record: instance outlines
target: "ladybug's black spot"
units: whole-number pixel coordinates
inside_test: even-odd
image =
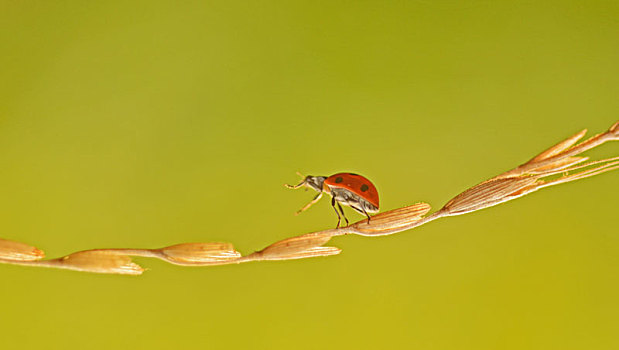
[[[361,187],[361,191],[364,192],[368,190],[370,188],[365,184],[364,183]]]
[[[344,180],[343,179],[342,177],[338,177],[335,179],[335,183],[340,183]]]

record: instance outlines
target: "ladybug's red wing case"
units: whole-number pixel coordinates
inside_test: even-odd
[[[349,173],[339,173],[329,176],[324,182],[324,184],[330,187],[341,188],[345,189],[355,194],[369,202],[377,208],[379,208],[379,198],[377,189],[368,179],[360,175]]]

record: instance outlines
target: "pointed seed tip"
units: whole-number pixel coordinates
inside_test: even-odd
[[[34,248],[33,252],[33,256],[34,255],[39,258],[44,258],[45,256],[45,255],[44,251],[41,250],[37,248]]]

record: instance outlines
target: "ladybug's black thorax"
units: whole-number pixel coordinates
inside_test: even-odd
[[[323,176],[307,176],[305,180],[306,185],[311,188],[318,192],[322,192],[323,188],[323,184],[327,177]]]

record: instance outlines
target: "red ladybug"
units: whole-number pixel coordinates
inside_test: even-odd
[[[344,213],[341,204],[349,206],[358,212],[367,216],[369,224],[370,220],[369,213],[375,213],[379,211],[379,197],[376,187],[366,178],[360,175],[349,173],[338,173],[328,177],[322,176],[306,176],[302,182],[295,186],[289,185],[284,186],[293,189],[297,189],[304,186],[313,189],[319,193],[312,201],[298,211],[297,215],[306,210],[320,199],[325,192],[332,196],[331,203],[338,217],[338,223],[336,228],[340,228],[341,216],[343,216],[348,226],[349,222]]]

